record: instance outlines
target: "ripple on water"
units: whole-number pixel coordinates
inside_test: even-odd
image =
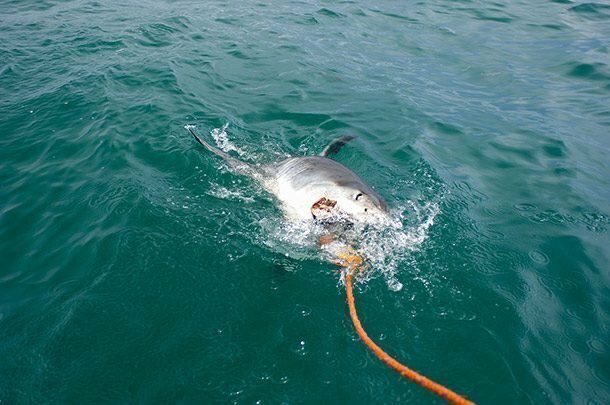
[[[528,254],[531,260],[535,263],[539,265],[545,265],[549,263],[549,257],[543,252],[539,250],[531,250]]]
[[[597,338],[592,338],[588,340],[588,342],[589,346],[592,351],[601,354],[605,354],[610,353],[610,345],[609,343]]]
[[[194,121],[213,129],[209,135],[223,151],[260,163],[292,153],[313,154],[329,137],[353,131],[361,135],[358,147],[344,149],[338,157],[359,168],[388,199],[396,226],[386,230],[362,229],[366,239],[357,246],[367,255],[371,272],[358,279],[366,324],[375,338],[409,358],[421,357],[415,366],[448,378],[483,402],[603,402],[609,391],[607,236],[610,220],[606,211],[609,66],[607,24],[610,8],[603,2],[552,1],[541,7],[523,2],[413,2],[408,7],[392,1],[294,2],[188,2],[149,1],[142,4],[90,1],[11,1],[2,7],[0,57],[0,252],[0,318],[1,398],[8,402],[75,402],[78,392],[100,394],[104,402],[162,400],[290,403],[303,401],[354,402],[378,401],[415,403],[435,400],[393,374],[364,348],[344,312],[343,286],[316,272],[331,255],[316,248],[318,228],[286,222],[272,200],[248,180],[227,172],[217,158],[199,155],[181,124]],[[555,245],[556,235],[576,235],[581,239]],[[464,359],[469,361],[471,375],[464,374]]]
[[[605,4],[601,3],[589,2],[570,7],[569,11],[576,13],[581,16],[588,19],[604,21],[610,18],[610,5]]]
[[[542,224],[548,223],[553,225],[572,224],[577,224],[582,225],[592,232],[605,232],[610,224],[610,216],[590,208],[578,206],[573,209],[571,214],[562,212],[555,209],[542,209],[535,205],[530,203],[518,203],[514,207],[520,215],[535,223]]]
[[[588,80],[595,82],[601,82],[605,84],[610,84],[610,74],[608,71],[608,65],[601,63],[581,63],[575,62],[567,65],[567,67],[569,70],[567,74],[572,77]]]

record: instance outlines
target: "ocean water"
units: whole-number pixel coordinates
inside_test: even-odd
[[[490,404],[610,404],[610,167],[610,7],[607,2],[555,1],[218,1],[0,1],[0,6],[0,404],[55,403],[442,403],[435,396],[400,378],[368,352],[350,325],[341,275],[315,243],[316,230],[310,224],[287,222],[274,200],[254,180],[232,173],[221,160],[202,149],[183,127],[190,124],[211,143],[250,163],[267,163],[292,155],[316,155],[335,137],[349,133],[358,136],[334,158],[364,177],[388,202],[394,223],[390,228],[362,233],[360,247],[370,266],[357,285],[357,302],[363,323],[372,338],[397,359],[475,401]]]

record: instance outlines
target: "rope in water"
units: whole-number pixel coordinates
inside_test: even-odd
[[[400,363],[385,352],[370,338],[363,328],[357,314],[354,299],[352,281],[352,273],[354,269],[362,264],[362,259],[359,255],[347,254],[341,257],[343,264],[348,264],[345,280],[346,284],[347,300],[351,319],[358,334],[367,347],[383,362],[403,376],[415,382],[426,389],[438,395],[449,402],[460,405],[475,404],[445,387],[423,376]]]

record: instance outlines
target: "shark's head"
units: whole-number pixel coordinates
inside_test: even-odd
[[[336,197],[336,208],[354,220],[358,222],[376,225],[383,225],[388,224],[390,220],[386,203],[375,193],[370,191],[346,187],[341,190]]]

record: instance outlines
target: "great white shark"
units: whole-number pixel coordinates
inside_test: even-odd
[[[326,220],[334,218],[367,224],[380,225],[386,224],[390,221],[387,204],[380,195],[351,170],[330,157],[354,137],[349,135],[334,139],[319,156],[290,157],[274,163],[258,165],[246,163],[207,143],[196,134],[192,126],[185,126],[198,142],[209,151],[224,159],[234,171],[251,177],[259,182],[263,187],[277,198],[287,216],[293,219],[321,219]]]

